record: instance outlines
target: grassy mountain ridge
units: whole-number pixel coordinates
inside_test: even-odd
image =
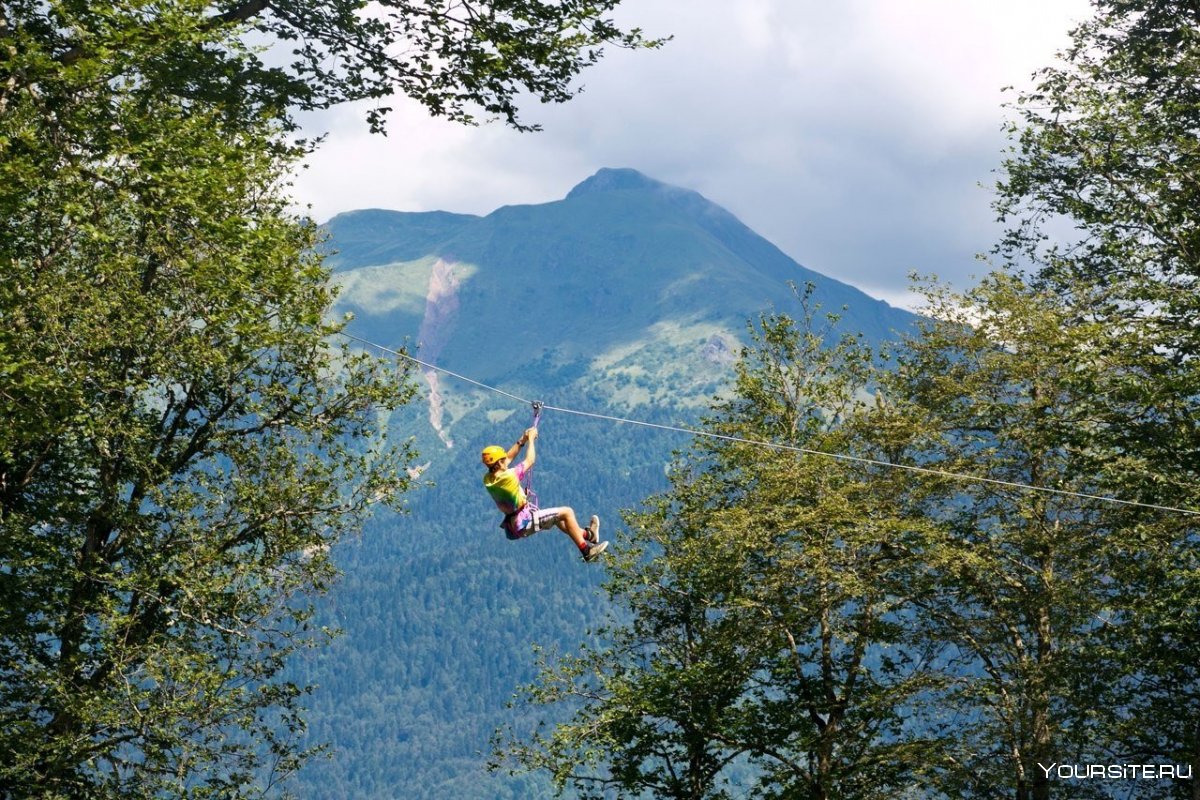
[[[373,211],[342,214],[327,223],[340,280],[350,281],[357,269],[405,273],[410,291],[420,291],[419,269],[431,269],[434,260],[449,262],[461,274],[455,328],[442,351],[443,361],[482,380],[504,376],[537,361],[545,351],[556,351],[573,361],[646,340],[651,327],[662,322],[714,324],[739,339],[746,319],[770,308],[786,309],[793,303],[788,283],[815,283],[815,299],[832,312],[846,307],[846,328],[863,333],[871,341],[882,341],[911,326],[915,316],[799,265],[723,209],[694,192],[664,185],[630,170],[601,170],[559,201],[537,205],[505,206],[484,217]],[[397,346],[404,336],[416,337],[420,310],[372,309],[358,294],[346,298],[345,307],[357,315],[356,332],[380,336],[382,345]]]
[[[660,423],[693,424],[730,377],[747,319],[764,311],[799,312],[789,283],[814,282],[817,301],[844,316],[840,328],[879,342],[912,325],[915,317],[801,266],[717,205],[694,192],[660,183],[632,170],[601,170],[556,202],[503,207],[486,216],[370,210],[342,214],[327,223],[342,311],[355,314],[350,332],[387,346],[414,345],[439,365],[511,393],[560,406]],[[323,621],[346,631],[333,647],[297,665],[298,676],[321,686],[312,698],[311,739],[332,743],[332,759],[312,762],[293,781],[298,796],[327,798],[518,798],[549,796],[542,778],[491,776],[482,771],[491,732],[501,724],[535,725],[504,707],[516,686],[533,678],[533,645],[570,650],[610,613],[598,589],[604,567],[582,564],[562,533],[548,532],[514,544],[498,530],[499,517],[480,485],[479,449],[488,444],[510,445],[530,421],[529,407],[441,374],[435,395],[395,412],[387,422],[394,436],[415,436],[429,483],[409,496],[410,514],[378,517],[359,539],[343,544],[337,555],[347,574],[330,598]],[[543,505],[572,505],[582,518],[600,513],[605,537],[622,546],[618,511],[665,487],[665,466],[689,441],[679,434],[547,411],[534,480]]]
[[[479,219],[478,217],[439,211],[420,213],[368,209],[347,212],[338,216],[326,230],[336,231],[336,250],[327,259],[326,264],[336,271],[348,264],[357,266],[400,262],[417,259],[429,253],[459,229]]]

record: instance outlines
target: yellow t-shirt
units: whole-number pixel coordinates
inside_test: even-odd
[[[506,516],[515,512],[526,504],[527,499],[520,482],[524,479],[526,470],[522,462],[510,468],[497,473],[487,472],[483,478],[484,486],[497,506]]]

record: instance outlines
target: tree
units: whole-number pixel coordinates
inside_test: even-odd
[[[380,439],[376,416],[412,396],[403,375],[330,340],[341,325],[325,320],[334,296],[315,248],[318,231],[287,212],[286,174],[311,143],[293,140],[295,111],[404,92],[437,114],[470,123],[475,106],[522,130],[515,97],[568,100],[573,79],[600,56],[602,45],[654,46],[603,18],[617,3],[398,2],[273,4],[253,2],[124,4],[14,2],[0,7],[0,413],[0,751],[0,797],[242,796],[263,790],[298,763],[299,688],[280,679],[281,666],[295,648],[320,642],[325,633],[309,629],[313,597],[335,576],[327,548],[358,526],[375,502],[393,502],[407,487],[408,449]],[[380,130],[388,108],[376,104],[367,116]],[[293,59],[286,67],[267,64],[291,44]],[[265,58],[252,42],[274,46]]]
[[[377,438],[376,409],[395,407],[412,393],[387,365],[354,356],[328,338],[341,326],[324,320],[333,297],[313,248],[317,232],[290,217],[277,186],[287,162],[272,155],[274,131],[148,98],[81,91],[45,116],[39,86],[12,93],[5,111],[6,157],[1,159],[0,316],[0,575],[0,797],[240,796],[264,773],[285,774],[296,765],[299,688],[279,679],[289,653],[324,636],[308,627],[312,594],[327,586],[335,573],[327,548],[359,524],[376,499],[394,499],[409,483],[399,468],[410,454]],[[59,150],[56,125],[84,128],[89,117],[102,123],[95,132],[106,158]]]
[[[601,797],[605,791],[691,799],[733,797],[734,787],[768,798],[870,798],[924,784],[936,765],[935,730],[915,731],[905,720],[936,694],[938,681],[931,667],[937,649],[909,637],[907,621],[921,574],[918,557],[938,534],[910,513],[930,490],[910,473],[882,471],[868,462],[843,462],[753,446],[741,440],[767,440],[872,459],[901,458],[917,433],[884,405],[860,402],[874,375],[870,353],[850,339],[823,351],[823,335],[783,317],[765,317],[753,331],[754,343],[739,362],[735,392],[707,425],[712,433],[737,439],[698,440],[690,458],[678,463],[669,493],[651,500],[646,511],[626,515],[634,536],[610,570],[609,592],[630,620],[606,630],[600,647],[546,666],[526,698],[541,706],[563,704],[576,713],[549,735],[511,738],[500,750],[523,768],[549,770],[561,789],[570,783],[585,797]]]
[[[965,479],[927,509],[947,537],[939,549],[926,551],[927,591],[916,599],[918,624],[931,639],[956,654],[946,706],[959,719],[943,786],[952,795],[990,797],[999,792],[1021,799],[1048,798],[1053,793],[1049,764],[1100,762],[1118,727],[1122,707],[1112,705],[1110,689],[1140,672],[1137,658],[1127,642],[1126,589],[1147,583],[1146,566],[1172,534],[1170,525],[1155,525],[1100,497],[1105,480],[1094,468],[1104,457],[1093,449],[1092,395],[1107,363],[1093,347],[1098,326],[1075,324],[1059,295],[1031,289],[1012,276],[995,274],[963,296],[930,291],[930,310],[936,318],[901,353],[897,370],[881,377],[884,395],[935,435],[926,442],[921,463],[926,467],[982,480]],[[1085,796],[1091,786],[1071,786],[1072,796]]]
[[[996,207],[1010,229],[996,251],[1012,264],[1034,268],[1038,282],[1072,301],[1078,319],[1101,321],[1110,336],[1104,348],[1120,355],[1121,363],[1108,387],[1105,434],[1131,458],[1140,458],[1154,481],[1126,481],[1123,492],[1178,501],[1195,497],[1199,427],[1194,405],[1200,378],[1193,356],[1200,352],[1200,335],[1195,324],[1200,300],[1200,230],[1194,212],[1200,199],[1197,177],[1200,173],[1200,10],[1194,4],[1147,0],[1100,0],[1096,18],[1078,26],[1060,64],[1041,71],[1039,87],[1018,99],[1019,120],[1011,128],[1017,146],[1005,164]]]
[[[373,130],[382,130],[390,107],[378,104],[399,91],[423,104],[432,115],[473,123],[475,107],[521,130],[537,129],[519,120],[518,98],[528,96],[544,102],[563,102],[579,91],[571,84],[583,69],[601,59],[604,46],[657,47],[663,40],[645,40],[638,29],[624,31],[607,17],[621,0],[520,0],[513,2],[478,0],[444,3],[437,0],[399,0],[275,3],[258,0],[230,0],[218,3],[180,1],[150,6],[77,2],[49,4],[20,0],[0,10],[0,39],[8,49],[35,50],[42,59],[36,70],[70,69],[115,56],[119,49],[132,49],[146,57],[125,63],[142,80],[168,89],[189,104],[232,107],[269,107],[277,118],[287,118],[293,109],[316,109],[351,100],[375,100],[367,115]],[[282,61],[289,47],[290,64],[270,65],[244,42],[251,40],[277,46],[269,61]]]
[[[1129,498],[1194,510],[1200,508],[1200,361],[1200,330],[1195,323],[1200,301],[1200,233],[1195,211],[1200,200],[1200,11],[1195,3],[1160,0],[1099,0],[1096,17],[1072,31],[1072,44],[1059,63],[1042,71],[1037,89],[1020,97],[1013,135],[1017,146],[1005,164],[997,207],[1010,232],[996,252],[1012,262],[1030,266],[1038,283],[1069,301],[1074,319],[1096,325],[1095,349],[1107,363],[1090,397],[1081,398],[1095,421],[1086,450],[1102,455],[1095,463],[1105,489]],[[1194,516],[1174,514],[1172,536],[1161,538],[1158,558],[1147,564],[1142,581],[1125,583],[1123,603],[1135,625],[1122,631],[1126,641],[1138,641],[1141,669],[1119,699],[1129,712],[1128,737],[1113,746],[1117,754],[1130,759],[1172,755],[1181,764],[1200,760],[1200,686],[1198,642],[1186,632],[1198,628],[1195,570],[1199,545]],[[1156,522],[1151,511],[1131,519],[1129,526]]]

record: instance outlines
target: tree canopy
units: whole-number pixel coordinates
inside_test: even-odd
[[[1098,0],[1096,17],[1078,27],[1060,62],[1040,72],[1038,87],[1018,98],[1013,151],[1005,162],[997,206],[1010,231],[995,252],[1016,267],[1026,269],[1034,282],[1064,297],[1074,319],[1096,331],[1088,355],[1104,365],[1088,397],[1079,399],[1094,424],[1074,442],[1077,452],[1109,455],[1097,459],[1093,469],[1109,490],[1130,498],[1190,508],[1200,507],[1200,326],[1200,234],[1196,214],[1200,168],[1200,6],[1167,0]],[[1123,584],[1123,601],[1137,625],[1122,632],[1138,640],[1143,673],[1127,680],[1124,698],[1137,708],[1121,751],[1134,754],[1171,752],[1192,763],[1200,762],[1200,730],[1192,722],[1200,712],[1200,657],[1192,631],[1198,626],[1196,572],[1198,539],[1194,520],[1185,520],[1171,539],[1161,543],[1141,582]]]
[[[0,39],[9,50],[38,55],[36,61],[24,59],[22,81],[50,80],[59,70],[103,62],[121,65],[114,73],[168,90],[183,102],[234,107],[251,105],[273,109],[275,115],[287,119],[293,110],[317,109],[352,100],[376,100],[366,113],[373,130],[382,130],[391,107],[382,103],[397,93],[419,101],[431,114],[471,123],[479,111],[524,131],[538,127],[521,121],[518,103],[530,97],[544,103],[568,101],[579,89],[572,84],[584,69],[600,60],[605,46],[656,47],[664,40],[644,38],[639,29],[624,30],[608,17],[621,0],[521,0],[512,3],[493,0],[397,0],[272,3],[259,0],[150,4],[43,3],[21,0],[0,9]]]
[[[469,123],[479,111],[522,129],[517,99],[557,102],[573,96],[572,80],[609,45],[653,46],[604,18],[618,2],[415,2],[106,4],[20,0],[0,6],[0,416],[0,793],[0,797],[235,797],[264,793],[305,758],[299,700],[307,689],[283,678],[288,655],[327,636],[311,624],[314,599],[337,574],[328,550],[381,503],[396,504],[409,485],[410,447],[386,441],[380,419],[413,394],[403,369],[356,353],[333,336],[345,324],[328,318],[334,295],[318,251],[319,231],[288,208],[287,176],[309,144],[296,140],[295,111],[398,93],[414,97],[431,112]],[[372,127],[381,129],[388,108],[378,103],[367,112]]]
[[[211,792],[233,797],[270,758],[286,774],[298,756],[290,739],[300,688],[277,679],[286,655],[318,635],[306,630],[311,594],[334,575],[327,547],[358,525],[374,500],[394,498],[407,487],[406,451],[378,441],[376,410],[401,404],[411,393],[394,370],[329,344],[337,325],[323,318],[333,298],[313,249],[316,231],[290,216],[278,191],[283,163],[271,153],[272,130],[137,97],[117,102],[99,93],[59,105],[55,121],[66,127],[102,118],[105,160],[56,150],[55,130],[38,129],[40,93],[15,94],[4,112],[11,158],[0,159],[0,377],[0,573],[0,748],[0,796],[132,797]]]

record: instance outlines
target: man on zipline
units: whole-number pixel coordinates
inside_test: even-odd
[[[482,460],[488,471],[483,478],[484,486],[497,506],[505,516],[501,526],[510,540],[520,539],[553,526],[557,527],[569,536],[580,551],[584,561],[595,561],[608,546],[608,542],[599,541],[599,517],[592,515],[587,529],[579,526],[573,509],[569,507],[532,508],[522,487],[527,472],[533,467],[536,457],[534,444],[538,434],[536,426],[526,430],[521,438],[507,451],[496,445],[485,447],[482,452]],[[527,447],[525,458],[522,462],[510,468],[509,464],[519,454],[521,447]]]

